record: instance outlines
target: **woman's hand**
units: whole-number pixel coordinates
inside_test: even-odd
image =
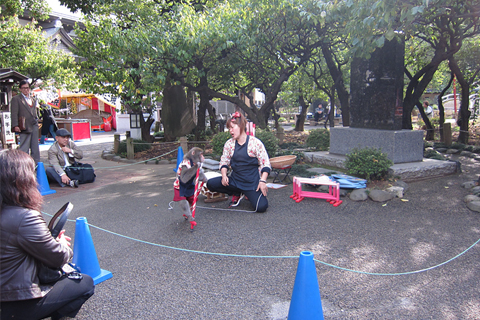
[[[59,234],[56,240],[65,246],[69,247],[70,246],[71,246],[70,240],[71,242],[71,238],[65,235],[64,236],[65,230],[62,230]]]
[[[226,176],[222,176],[222,185],[224,186],[228,186],[229,184],[229,180],[228,176],[224,175]]]
[[[261,190],[262,194],[266,197],[267,196],[268,188],[265,182],[259,182],[256,191]]]

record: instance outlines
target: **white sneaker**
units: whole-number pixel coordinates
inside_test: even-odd
[[[70,187],[74,188],[78,188],[79,187],[79,183],[78,180],[70,180],[70,184],[69,182]]]
[[[232,200],[230,206],[228,207],[234,207],[238,206],[240,202],[245,196],[242,192],[239,196],[234,195],[232,196]]]

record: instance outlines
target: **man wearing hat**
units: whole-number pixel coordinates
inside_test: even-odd
[[[47,177],[51,180],[58,182],[63,187],[65,186],[76,187],[80,186],[76,174],[68,167],[77,166],[77,160],[83,159],[83,151],[78,148],[73,141],[70,140],[71,134],[67,129],[61,128],[56,131],[56,142],[48,149],[48,160],[51,166],[46,168]]]

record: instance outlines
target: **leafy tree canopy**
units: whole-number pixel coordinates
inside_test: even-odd
[[[41,29],[34,22],[24,26],[19,23],[18,18],[14,17],[5,20],[0,20],[0,66],[3,68],[12,68],[19,72],[28,76],[32,79],[32,84],[37,83],[40,79],[45,84],[50,84],[54,83],[58,87],[66,86],[71,88],[76,87],[77,71],[76,65],[73,56],[57,50],[51,45],[49,39],[45,38]]]
[[[31,17],[38,19],[45,18],[50,11],[50,8],[45,0],[2,0],[0,8],[0,18],[7,19],[11,17],[18,16],[23,14],[25,10],[29,11]]]

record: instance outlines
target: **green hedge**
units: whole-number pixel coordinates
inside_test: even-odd
[[[354,148],[350,153],[346,155],[345,167],[348,169],[347,173],[354,176],[367,179],[368,181],[375,180],[379,180],[387,176],[389,168],[394,164],[389,158],[388,160],[387,154],[382,153],[381,149],[369,148],[360,149]]]
[[[324,151],[328,151],[330,142],[330,134],[329,130],[325,129],[314,129],[316,130],[311,130],[308,137],[306,141],[306,145],[311,148],[314,148],[315,150]]]
[[[260,129],[256,129],[255,135],[258,139],[262,141],[269,156],[270,157],[275,157],[278,146],[278,140],[273,132],[265,130]]]
[[[227,131],[226,131],[215,134],[212,138],[211,143],[213,153],[217,155],[222,155],[225,142],[229,140],[231,138],[231,134]]]

